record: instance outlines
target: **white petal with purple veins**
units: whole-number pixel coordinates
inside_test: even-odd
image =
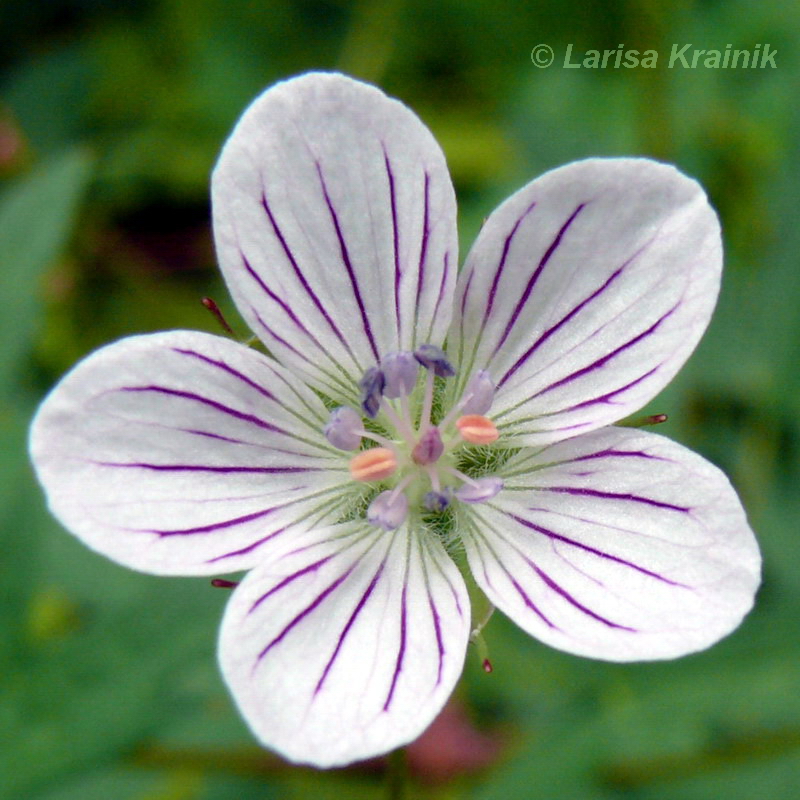
[[[491,411],[500,431],[522,443],[542,444],[592,430],[620,419],[638,409],[664,387],[690,355],[708,323],[716,301],[722,257],[719,223],[700,186],[672,167],[643,159],[590,159],[563,166],[533,181],[502,204],[485,223],[460,276],[456,300],[457,315],[449,352],[462,362],[462,381],[477,368],[488,368],[497,388]]]
[[[114,560],[142,571],[165,574],[214,574],[249,568],[259,560],[261,546],[292,524],[308,517],[332,520],[344,499],[341,487],[348,484],[347,455],[330,446],[322,433],[328,414],[318,397],[279,365],[251,349],[222,338],[196,332],[176,331],[123,339],[92,354],[65,376],[42,404],[32,426],[30,446],[34,464],[54,514],[85,543]]]
[[[411,350],[420,342],[442,343],[449,323],[457,258],[455,199],[444,156],[429,131],[409,109],[371,86],[337,74],[312,73],[278,84],[261,95],[247,110],[225,146],[212,178],[215,238],[222,269],[240,311],[278,359],[305,374],[313,383],[341,401],[352,402],[355,382],[388,351]]]
[[[269,560],[249,573],[231,598],[221,627],[219,651],[223,674],[247,722],[259,739],[292,761],[324,767],[340,765],[386,752],[415,739],[432,721],[446,701],[461,672],[470,626],[469,601],[461,575],[435,539],[413,536],[404,528],[388,533],[349,524],[338,529],[319,529],[272,547]]]
[[[477,581],[491,601],[528,632],[551,646],[577,654],[613,661],[671,658],[706,648],[733,630],[752,606],[759,580],[760,560],[757,544],[736,494],[723,474],[700,456],[656,434],[617,428],[606,428],[538,451],[525,450],[505,465],[506,490],[494,501],[471,508],[470,526],[465,539],[470,566]]]

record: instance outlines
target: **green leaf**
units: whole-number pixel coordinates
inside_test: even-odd
[[[37,287],[42,274],[60,256],[69,240],[78,205],[91,174],[92,159],[84,149],[73,149],[47,162],[9,187],[0,199],[0,294],[4,311],[0,316],[0,386],[7,387],[14,370],[29,344],[36,323],[39,306]]]

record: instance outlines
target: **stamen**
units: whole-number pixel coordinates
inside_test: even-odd
[[[473,376],[467,385],[462,400],[462,409],[465,414],[476,414],[483,415],[490,409],[493,399],[495,390],[495,386],[489,375],[488,371],[484,370],[479,370]]]
[[[415,387],[419,370],[419,366],[413,353],[405,351],[388,353],[381,359],[380,368],[385,378],[384,396],[392,399],[408,396]]]
[[[361,405],[362,409],[366,415],[373,419],[377,416],[380,406],[381,398],[385,385],[385,378],[379,367],[370,367],[365,373],[359,384],[361,391]]]
[[[426,377],[422,411],[420,416],[419,431],[424,432],[431,424],[431,414],[433,401],[434,375],[434,371],[428,371]]]
[[[388,490],[379,494],[372,502],[367,511],[367,518],[370,523],[387,531],[396,529],[406,520],[408,509],[408,501],[405,494],[396,494]]]
[[[451,491],[449,487],[442,492],[436,491],[429,492],[423,497],[422,505],[426,510],[434,512],[442,512],[449,506],[451,497]]]
[[[460,487],[455,493],[456,498],[467,503],[481,503],[493,498],[500,492],[504,484],[501,478],[494,476],[486,476],[473,481],[475,485],[466,484]]]
[[[356,481],[366,482],[382,480],[392,475],[397,468],[397,460],[394,452],[388,448],[378,447],[370,449],[358,454],[350,461],[349,468],[351,476]]]
[[[413,449],[411,455],[413,461],[419,465],[427,465],[436,462],[440,457],[444,451],[444,446],[438,428],[430,426],[420,438],[416,445]]]
[[[360,447],[362,435],[362,421],[360,415],[350,407],[343,406],[332,410],[328,423],[323,427],[324,435],[333,446],[343,450],[355,450]]]
[[[461,417],[455,422],[456,426],[464,440],[472,444],[484,445],[489,444],[497,440],[499,436],[498,430],[492,421],[485,417],[478,414],[469,414]]]
[[[411,425],[398,415],[388,400],[383,399],[381,403],[380,408],[386,415],[395,428],[406,440],[409,444],[413,444],[415,436]]]
[[[450,363],[442,350],[434,345],[428,344],[423,344],[414,351],[414,356],[421,365],[427,369],[432,371],[436,376],[444,378],[455,376],[456,372],[454,368]]]
[[[223,588],[232,589],[239,585],[239,582],[229,580],[225,579],[216,578],[211,580],[211,585],[216,588]]]

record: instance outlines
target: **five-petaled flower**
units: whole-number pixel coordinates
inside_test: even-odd
[[[175,331],[127,338],[101,349],[76,366],[47,397],[32,424],[32,458],[56,516],[90,547],[129,567],[157,574],[209,575],[250,570],[230,598],[219,637],[220,668],[245,718],[260,741],[295,761],[330,767],[382,753],[416,738],[441,709],[460,675],[472,626],[471,609],[481,593],[531,635],[569,653],[615,661],[666,659],[706,648],[736,627],[751,606],[759,578],[759,553],[738,498],[725,477],[704,459],[657,434],[612,425],[650,401],[686,361],[708,323],[717,296],[722,256],[718,221],[699,185],[671,167],[644,159],[589,159],[551,171],[518,191],[489,217],[458,275],[455,198],[443,155],[428,130],[405,106],[367,85],[336,74],[308,74],[271,87],[246,111],[223,150],[212,180],[214,229],[220,264],[237,306],[271,355],[204,332]]]

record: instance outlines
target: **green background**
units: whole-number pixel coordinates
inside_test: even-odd
[[[38,399],[82,354],[121,335],[172,328],[217,329],[198,300],[213,295],[244,336],[215,268],[208,216],[208,175],[227,132],[252,97],[275,80],[312,68],[337,69],[377,83],[417,111],[443,145],[459,196],[462,250],[465,254],[481,221],[505,195],[548,168],[589,155],[646,154],[675,163],[704,184],[721,216],[727,253],[722,296],[708,334],[678,379],[647,409],[671,415],[660,431],[698,450],[725,470],[740,492],[765,554],[764,582],[756,608],[737,632],[709,651],[671,663],[620,666],[582,660],[547,649],[496,615],[486,633],[495,672],[485,675],[472,651],[449,716],[409,756],[411,795],[434,798],[573,798],[601,800],[795,798],[800,774],[800,369],[800,229],[798,223],[800,4],[766,0],[567,2],[340,0],[271,3],[248,0],[5,0],[0,6],[0,378],[0,542],[0,798],[15,800],[209,800],[264,798],[374,798],[387,796],[385,766],[379,762],[326,773],[291,767],[257,747],[235,712],[217,673],[214,637],[226,594],[204,580],[155,578],[126,571],[87,551],[50,519],[26,461],[26,427]],[[670,47],[687,43],[702,49],[767,45],[777,51],[775,69],[668,69]],[[656,49],[657,69],[563,69],[564,51],[571,42],[574,62],[588,49]],[[530,50],[542,42],[554,47],[554,65],[534,67]]]

